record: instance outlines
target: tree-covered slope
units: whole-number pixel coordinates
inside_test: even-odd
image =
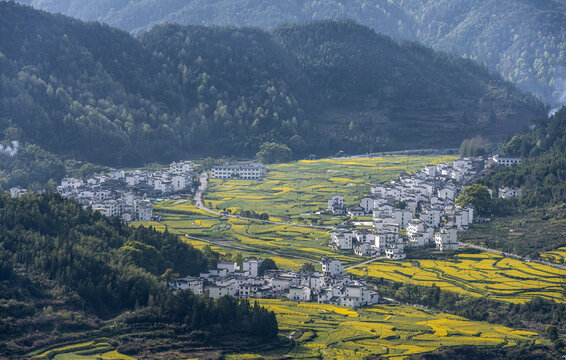
[[[509,186],[523,189],[523,194],[520,199],[520,204],[530,208],[538,206],[557,206],[563,218],[564,204],[566,200],[566,106],[550,117],[542,119],[535,122],[530,130],[515,136],[502,146],[501,153],[508,156],[519,156],[523,158],[523,163],[519,166],[496,170],[480,181],[496,190],[499,186]]]
[[[36,0],[24,0],[23,2],[45,10],[62,13],[88,20],[98,20],[135,33],[146,31],[156,24],[167,22],[177,22],[183,24],[248,25],[269,29],[281,24],[312,21],[318,19],[331,19],[344,18],[353,19],[380,32],[398,39],[418,40],[436,49],[470,57],[484,63],[518,85],[524,90],[533,92],[554,106],[566,103],[566,3],[562,0],[546,1],[502,0],[404,0],[396,2],[384,0],[321,1],[303,0],[279,1],[219,0],[204,1],[196,0],[185,1],[175,0],[98,1],[58,0],[54,1]]]
[[[3,192],[0,196],[0,358],[26,358],[25,354],[34,348],[65,341],[105,336],[129,345],[132,352],[144,350],[144,339],[153,339],[157,333],[162,344],[179,346],[188,341],[192,347],[205,341],[214,344],[225,335],[241,338],[244,344],[250,341],[272,341],[278,332],[274,314],[236,299],[224,298],[216,301],[187,292],[173,293],[166,284],[170,274],[195,275],[215,266],[218,254],[209,251],[204,253],[181,241],[176,235],[158,232],[150,228],[132,228],[89,210],[83,210],[79,204],[53,194],[37,195],[14,198]],[[131,339],[123,335],[136,333]],[[152,340],[157,352],[159,344]]]
[[[286,25],[272,30],[275,40],[298,59],[308,85],[314,89],[315,102],[322,104],[325,121],[325,133],[335,140],[334,147],[344,146],[351,153],[358,143],[373,144],[376,149],[385,141],[386,146],[404,146],[408,143],[416,143],[426,147],[454,147],[454,140],[462,134],[480,133],[493,138],[493,134],[517,131],[524,123],[516,120],[522,117],[521,108],[533,115],[528,109],[535,105],[532,98],[521,93],[513,86],[474,62],[436,52],[415,43],[398,43],[365,27],[350,21],[320,21],[302,25]]]
[[[457,146],[463,138],[481,134],[497,137],[512,133],[531,119],[546,112],[543,105],[473,62],[439,53],[412,43],[400,44],[352,21],[326,21],[279,27],[268,33],[256,28],[244,28],[165,25],[135,38],[124,32],[96,23],[85,23],[59,15],[52,15],[9,2],[0,2],[0,127],[8,130],[10,138],[37,144],[51,152],[111,165],[131,165],[206,155],[253,156],[263,142],[272,141],[289,145],[297,156],[309,154],[332,154],[339,150],[355,153],[388,149],[401,149],[434,146]]]
[[[566,104],[566,6],[554,1],[496,0],[439,0],[404,0],[401,6],[410,11],[416,21],[416,36],[418,40],[436,49],[470,57],[484,63],[527,91],[532,92],[554,106]]]

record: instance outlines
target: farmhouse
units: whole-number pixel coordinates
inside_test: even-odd
[[[497,165],[504,166],[508,167],[514,165],[519,165],[522,163],[522,159],[519,157],[505,157],[497,155],[492,158],[492,161]]]
[[[351,250],[353,247],[353,233],[348,230],[339,230],[331,233],[331,237],[332,245],[335,249],[340,250]]]
[[[18,186],[19,187],[14,187],[10,188],[10,194],[12,198],[21,197],[19,196],[24,196],[28,193],[27,189],[22,188]]]
[[[449,229],[443,228],[439,233],[435,234],[435,241],[437,250],[443,251],[448,250],[458,250],[457,234],[457,230],[453,228]]]
[[[345,210],[343,196],[341,195],[335,195],[329,200],[328,201],[328,211],[332,213],[334,215],[341,215],[346,213],[346,208]]]
[[[195,294],[199,295],[204,293],[203,289],[204,289],[203,285],[204,281],[200,278],[190,277],[186,277],[184,278],[180,278],[176,279],[172,286],[174,289],[183,290],[188,290]]]
[[[339,260],[330,258],[324,258],[324,257],[321,259],[323,275],[328,276],[334,276],[344,274],[344,268],[342,264]]]

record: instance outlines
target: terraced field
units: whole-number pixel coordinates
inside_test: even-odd
[[[204,202],[208,206],[234,213],[241,209],[270,213],[270,220],[310,224],[312,219],[326,225],[342,222],[340,217],[314,215],[313,212],[326,208],[328,198],[337,193],[343,194],[347,204],[357,203],[360,198],[368,194],[371,184],[396,176],[402,171],[416,171],[424,166],[452,160],[453,156],[403,156],[397,155],[377,158],[357,159],[328,159],[296,162],[269,166],[269,172],[263,181],[232,180],[228,181],[212,180]],[[330,250],[328,246],[329,234],[325,231],[304,227],[279,224],[270,224],[232,218],[226,219],[203,211],[186,202],[174,201],[165,201],[154,205],[154,211],[163,218],[159,223],[145,222],[144,225],[176,233],[214,241],[213,249],[222,253],[233,252],[236,246],[244,256],[251,255],[273,258],[280,267],[297,269],[305,260],[296,257],[318,260],[322,256],[332,256],[341,260],[347,265],[358,263],[360,258]],[[207,243],[193,239],[188,241],[201,249]],[[132,223],[136,226],[141,223]]]
[[[320,216],[313,217],[311,213],[327,209],[327,201],[333,194],[342,194],[347,206],[356,204],[364,196],[369,195],[370,185],[392,178],[397,178],[402,171],[414,172],[429,164],[434,164],[455,160],[454,156],[411,156],[394,155],[382,157],[357,159],[337,159],[303,160],[291,163],[269,165],[267,175],[263,181],[234,180],[210,180],[206,197],[206,203],[217,209],[228,209],[233,212],[242,209],[268,213],[274,220],[281,219],[299,221],[299,216],[306,221]],[[329,217],[323,217],[326,224],[335,223],[336,219]]]
[[[565,264],[566,262],[566,247],[561,247],[553,251],[549,251],[541,254],[540,257],[544,260],[549,262],[553,262],[559,264]]]
[[[133,227],[138,225],[153,226],[161,231],[167,228],[168,231],[182,235],[186,234],[195,237],[216,242],[212,249],[221,253],[237,251],[233,247],[237,247],[244,256],[251,256],[270,257],[282,268],[298,269],[302,263],[309,260],[291,257],[303,257],[317,262],[322,256],[332,256],[341,260],[346,264],[353,264],[359,262],[360,258],[342,253],[334,252],[327,245],[330,237],[328,232],[312,228],[282,224],[266,223],[250,220],[244,220],[236,218],[224,218],[201,210],[192,205],[175,201],[165,201],[154,205],[154,211],[163,217],[159,223],[154,222],[132,223]],[[183,237],[188,242],[198,248],[202,248],[209,243]]]
[[[33,359],[74,360],[136,360],[135,358],[121,354],[114,350],[110,344],[104,340],[94,340],[90,341],[57,347],[42,352],[29,354],[29,357]]]
[[[294,358],[319,358],[362,359],[370,355],[379,355],[389,358],[397,359],[409,356],[433,351],[441,347],[464,345],[513,347],[522,342],[540,341],[537,333],[522,331],[488,323],[472,321],[456,316],[445,314],[440,314],[403,305],[380,305],[354,310],[344,307],[313,303],[299,303],[280,300],[258,299],[259,303],[276,313],[281,332],[299,344],[288,354]],[[262,354],[246,354],[252,358]],[[233,358],[239,358],[234,353]]]
[[[384,260],[354,268],[350,272],[355,275],[389,279],[394,281],[425,286],[431,286],[435,283],[440,288],[454,292],[468,294],[474,296],[483,296],[502,301],[516,303],[523,303],[535,297],[541,297],[566,303],[566,270],[562,270],[532,262],[525,262],[489,253],[479,254],[459,254],[456,259],[448,261],[430,260],[392,261]]]

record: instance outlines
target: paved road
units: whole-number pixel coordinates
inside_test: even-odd
[[[566,266],[553,263],[540,260],[526,258],[516,254],[504,252],[499,250],[496,250],[472,244],[459,242],[459,246],[464,247],[469,247],[477,249],[488,252],[496,253],[504,256],[509,257],[515,258],[524,261],[529,262],[533,262],[545,265],[564,270],[566,270]]]
[[[302,227],[314,229],[329,230],[334,228],[331,226],[322,226],[310,225],[294,223],[290,223],[278,221],[264,220],[254,218],[250,218],[232,214],[228,214],[207,208],[204,205],[202,197],[207,187],[208,177],[207,173],[202,173],[200,176],[200,185],[195,194],[195,206],[199,208],[212,214],[251,221],[267,223],[281,225],[286,225]]]

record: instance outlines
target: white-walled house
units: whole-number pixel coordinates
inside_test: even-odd
[[[366,243],[359,243],[355,245],[354,246],[354,253],[358,256],[375,256],[377,253],[377,251],[373,245],[374,244]]]
[[[190,277],[186,277],[184,278],[180,278],[176,279],[173,285],[173,289],[184,290],[190,290],[194,294],[199,295],[204,293],[204,289],[203,285],[204,281],[200,278]]]
[[[294,285],[289,287],[289,291],[287,296],[289,300],[294,301],[310,301],[311,299],[311,290],[308,286],[302,285]]]
[[[409,222],[413,218],[413,214],[412,211],[405,209],[395,209],[392,213],[392,217],[395,221],[398,225],[399,224],[400,228],[404,229]]]
[[[328,200],[328,211],[329,211],[333,214],[337,215],[341,214],[345,214],[346,210],[344,206],[344,202],[343,197],[344,196],[336,194],[332,198]]]
[[[339,260],[331,258],[322,258],[321,261],[323,274],[326,276],[332,276],[344,274],[344,268],[342,264]]]
[[[367,229],[361,229],[359,230],[355,230],[352,232],[354,240],[359,243],[368,243],[373,244],[375,241],[375,234],[371,231]]]
[[[211,286],[208,288],[209,292],[209,296],[214,299],[217,299],[223,296],[234,296],[237,294],[238,288],[235,284],[223,284],[221,285],[215,285]]]
[[[437,207],[430,207],[432,208],[425,209],[421,212],[420,217],[421,220],[427,225],[432,227],[437,228],[441,225],[441,221],[444,211],[440,209]]]
[[[457,230],[453,228],[449,229],[443,228],[439,233],[435,234],[435,241],[437,250],[443,251],[448,250],[457,250],[458,248],[457,234]]]
[[[188,184],[187,179],[187,177],[183,175],[175,175],[171,177],[172,186],[172,190],[174,191],[178,191],[182,190],[186,188]]]
[[[349,231],[340,230],[338,231],[331,232],[331,240],[334,247],[339,250],[351,250],[353,247],[353,232]]]
[[[290,288],[292,284],[292,280],[290,278],[280,277],[277,277],[269,279],[269,283],[274,290],[277,291],[282,291],[286,290]]]
[[[134,201],[133,212],[134,210],[136,220],[141,221],[148,221],[152,220],[153,216],[153,208],[149,202],[149,201],[136,200]]]
[[[422,220],[418,219],[413,219],[407,224],[406,231],[407,236],[408,240],[410,246],[423,246],[433,241],[434,237],[434,233],[433,229],[425,224]]]
[[[360,200],[360,205],[365,213],[365,214],[369,214],[368,215],[373,213],[373,210],[376,204],[377,199],[372,197],[365,197]],[[387,200],[383,199],[381,200],[385,201]]]
[[[364,208],[363,208],[359,205],[354,205],[353,207],[349,208],[347,212],[350,217],[358,217],[365,216],[366,213],[365,212]]]
[[[190,161],[180,161],[179,163],[175,162],[171,163],[169,168],[172,173],[177,174],[183,174],[190,173],[194,172],[194,164]]]
[[[519,165],[522,163],[522,159],[519,157],[506,157],[497,155],[492,158],[493,162],[497,165],[509,167],[513,165]]]
[[[21,196],[25,196],[28,192],[27,189],[22,188],[18,186],[19,187],[14,187],[10,188],[10,194],[12,198],[16,198]]]
[[[522,195],[522,191],[523,190],[514,188],[508,187],[500,187],[498,190],[498,197],[501,198],[505,198],[518,197]]]
[[[114,180],[123,179],[125,178],[125,171],[123,170],[115,169],[111,169],[109,173],[109,177]]]
[[[217,265],[217,269],[226,269],[227,272],[232,273],[239,269],[238,265],[236,262],[230,261],[224,261],[220,260],[222,261],[218,261]]]
[[[250,276],[255,277],[257,277],[259,272],[259,267],[261,266],[262,260],[260,259],[249,259],[247,258],[243,260],[242,267],[242,271],[247,272],[249,272]]]
[[[454,225],[460,230],[467,230],[469,227],[469,215],[467,211],[460,211],[455,213],[454,218]]]
[[[212,179],[221,179],[226,180],[231,179],[254,180],[260,180],[264,177],[266,172],[266,168],[260,163],[226,163],[223,165],[215,166],[211,169]]]
[[[453,201],[455,197],[455,189],[452,187],[445,187],[443,188],[438,190],[438,198],[442,199],[447,200]]]

